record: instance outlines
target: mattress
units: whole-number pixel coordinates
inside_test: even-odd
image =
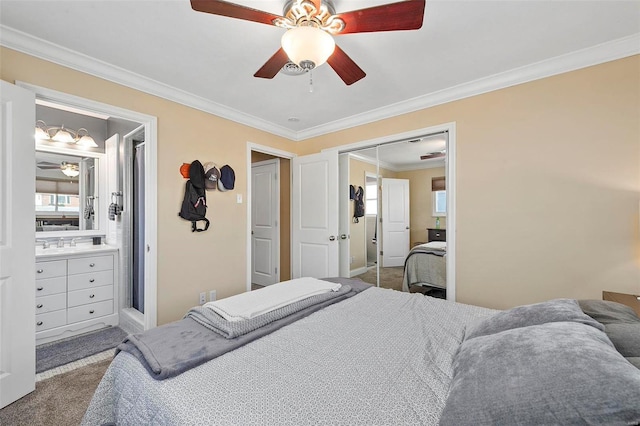
[[[465,327],[496,312],[489,309],[450,302],[423,296],[378,288],[371,288],[351,298],[328,307],[262,338],[173,378],[160,381],[154,380],[136,358],[123,352],[116,356],[95,393],[82,425],[113,423],[120,425],[199,425],[206,424],[229,425],[369,425],[436,424],[444,407],[452,375],[452,359],[462,340]]]

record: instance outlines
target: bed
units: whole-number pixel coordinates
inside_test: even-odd
[[[532,312],[516,312],[505,319],[502,312],[371,286],[348,298],[332,304],[216,358],[169,378],[156,380],[135,356],[127,352],[118,352],[97,389],[82,424],[154,425],[338,425],[533,424],[548,423],[634,424],[640,422],[640,372],[615,350],[598,324],[582,313],[575,301],[564,301],[556,308]],[[571,351],[566,356],[548,346],[535,357],[528,346],[525,353],[518,353],[518,347],[532,342],[516,332],[533,329],[526,319],[535,326],[542,327],[536,338],[548,343],[555,326],[564,324],[568,329],[562,331],[562,350]],[[551,391],[549,381],[562,376],[558,391]],[[584,342],[576,343],[578,337],[590,345],[587,357]],[[578,388],[576,392],[565,392],[571,386]],[[484,370],[475,361],[488,364]],[[571,374],[561,374],[563,368],[570,370]],[[341,280],[346,285],[354,280]]]
[[[433,241],[428,243],[418,245],[412,248],[405,260],[404,266],[403,289],[406,292],[413,291],[417,288],[423,293],[433,289],[439,289],[446,290],[446,242],[438,241]]]

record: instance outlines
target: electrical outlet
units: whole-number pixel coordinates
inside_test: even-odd
[[[211,301],[215,301],[217,297],[217,293],[216,290],[212,290],[209,292],[210,300]]]
[[[205,292],[201,292],[199,298],[199,304],[202,305],[206,303],[206,294]]]
[[[354,256],[351,256],[350,259],[350,264],[353,264],[354,260]]]

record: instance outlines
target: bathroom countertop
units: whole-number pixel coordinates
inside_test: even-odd
[[[71,255],[92,255],[102,253],[113,252],[118,250],[117,247],[104,244],[99,245],[85,244],[79,244],[74,247],[63,247],[65,248],[50,247],[45,249],[38,245],[35,249],[36,260],[60,257],[67,257]]]

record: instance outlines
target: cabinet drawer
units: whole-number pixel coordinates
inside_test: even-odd
[[[68,278],[68,290],[72,291],[108,285],[113,285],[113,270],[108,270],[106,271],[102,271],[83,274],[71,275]]]
[[[35,281],[36,293],[36,297],[46,296],[48,295],[66,292],[66,277],[62,276],[64,277],[60,277],[45,279],[37,280]]]
[[[428,229],[428,238],[429,242],[434,241],[440,241],[445,242],[446,240],[446,230],[442,229]]]
[[[47,278],[58,277],[67,275],[67,260],[57,260],[59,261],[36,262],[35,266],[36,274],[36,280]]]
[[[50,295],[48,296],[36,297],[36,314],[39,314],[59,310],[66,308],[67,298],[65,293],[58,294]]]
[[[113,255],[106,255],[104,256],[98,256],[82,258],[70,259],[68,261],[68,270],[69,275],[86,273],[96,271],[101,271],[113,269]]]
[[[113,299],[113,285],[91,288],[82,290],[72,291],[69,292],[67,301],[69,307],[71,307]]]
[[[69,324],[107,315],[112,314],[113,312],[113,300],[108,300],[106,301],[98,302],[67,309],[67,318]]]
[[[36,332],[45,330],[65,325],[67,317],[67,312],[68,311],[64,310],[57,311],[46,313],[36,315]]]

